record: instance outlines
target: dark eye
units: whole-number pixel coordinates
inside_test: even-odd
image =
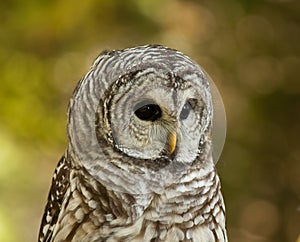
[[[190,99],[192,100],[187,101],[184,105],[181,111],[180,115],[180,119],[182,120],[187,119],[189,115],[191,110],[194,108],[195,104],[195,100],[194,100]]]
[[[140,119],[146,121],[154,121],[158,119],[162,116],[160,107],[158,105],[154,104],[148,104],[139,108],[135,111],[135,115]]]

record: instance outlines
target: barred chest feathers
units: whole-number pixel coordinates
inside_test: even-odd
[[[79,171],[71,171],[70,176],[71,185],[64,196],[68,197],[62,205],[61,210],[61,214],[54,229],[52,241],[134,241],[168,241],[172,242],[181,241],[197,241],[202,242],[217,241],[222,242],[227,240],[225,225],[225,208],[220,189],[220,182],[213,166],[203,169],[191,171],[179,179],[178,183],[167,188],[162,194],[135,196],[107,191],[96,181],[88,174],[75,174]],[[98,199],[94,196],[98,193]]]

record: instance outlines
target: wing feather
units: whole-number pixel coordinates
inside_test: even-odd
[[[39,233],[39,242],[50,242],[52,237],[53,231],[57,221],[60,211],[65,193],[70,184],[69,178],[70,170],[70,165],[64,155],[58,163],[53,176],[52,180],[52,184],[49,192],[47,205],[46,205]]]

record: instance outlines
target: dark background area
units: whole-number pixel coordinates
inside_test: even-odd
[[[104,49],[117,49],[153,43],[158,43],[180,50],[198,62],[212,77],[222,94],[227,114],[227,138],[221,158],[217,166],[221,177],[227,210],[227,224],[230,242],[284,242],[300,240],[300,129],[300,3],[296,0],[231,0],[227,1],[133,0],[124,1],[110,0],[65,1],[11,0],[0,0],[0,7],[0,241],[36,241],[40,222],[54,169],[66,146],[66,114],[68,101],[77,82],[87,71],[95,58]]]

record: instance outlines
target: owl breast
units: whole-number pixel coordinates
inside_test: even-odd
[[[219,179],[213,167],[206,167],[190,171],[179,179],[178,183],[170,186],[160,195],[147,195],[141,196],[115,193],[107,190],[94,180],[89,174],[81,175],[75,174],[78,172],[71,172],[70,177],[72,184],[65,194],[69,199],[63,205],[61,209],[63,212],[58,219],[57,227],[54,231],[54,241],[150,241],[208,241],[227,241],[225,226],[225,209],[223,200],[220,189],[220,184]],[[89,186],[82,186],[83,182],[89,181]]]

